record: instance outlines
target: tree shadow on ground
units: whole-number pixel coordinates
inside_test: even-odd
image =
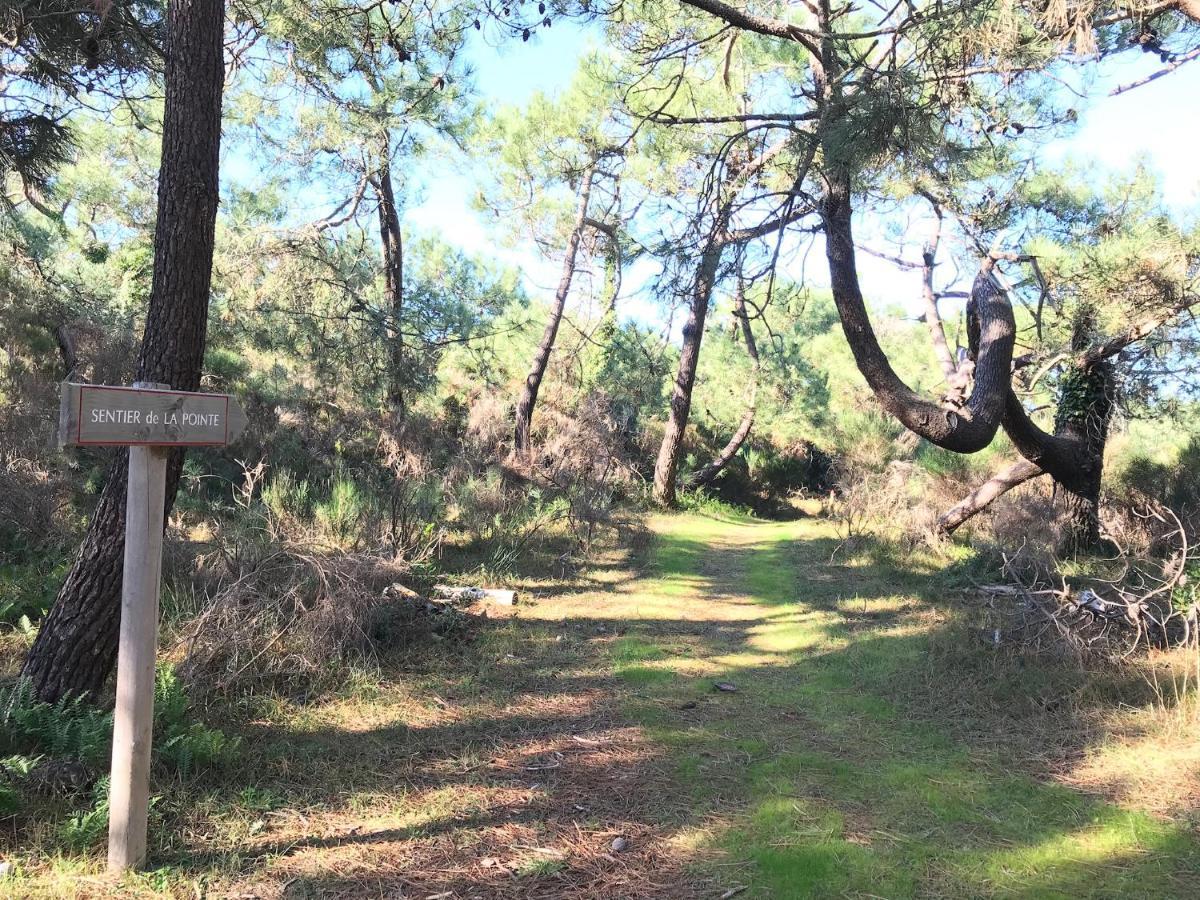
[[[374,700],[356,688],[245,726],[246,759],[220,786],[227,793],[269,783],[284,792],[281,807],[304,812],[277,820],[264,830],[203,848],[191,841],[158,848],[157,858],[190,873],[223,872],[267,895],[313,896],[578,897],[715,896],[744,884],[768,897],[845,896],[1190,896],[1200,867],[1200,848],[1186,825],[1153,818],[1062,786],[1049,776],[1103,740],[1094,723],[1100,707],[1144,693],[1139,676],[1118,671],[1084,684],[1079,669],[999,652],[979,641],[950,598],[947,577],[864,555],[830,565],[840,543],[820,527],[727,523],[732,530],[670,526],[632,574],[617,563],[567,592],[550,589],[533,608],[483,623],[471,644],[382,660],[386,679]],[[392,685],[411,691],[405,703],[387,697]]]

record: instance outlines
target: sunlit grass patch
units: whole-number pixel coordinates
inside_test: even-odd
[[[820,521],[733,528],[711,537],[709,554],[697,554],[694,542],[705,539],[710,523],[666,518],[668,567],[650,569],[655,579],[674,567],[698,583],[696,603],[714,596],[739,609],[744,620],[736,635],[726,630],[693,657],[710,665],[705,673],[737,684],[737,694],[698,696],[685,716],[672,712],[685,697],[678,683],[650,686],[638,713],[654,741],[674,749],[676,776],[697,807],[730,817],[724,826],[709,831],[710,848],[749,865],[749,896],[774,898],[864,896],[1123,896],[1144,875],[1145,896],[1174,897],[1173,880],[1197,872],[1196,841],[1177,825],[1149,820],[1051,781],[1034,781],[1036,732],[1008,733],[1005,722],[1027,728],[1063,683],[1062,673],[1002,660],[971,638],[971,631],[919,598],[917,591],[946,592],[946,584],[930,584],[928,559],[865,552],[831,567],[829,527]],[[669,647],[654,667],[685,664]],[[1109,888],[1114,868],[1121,870],[1122,893]]]
[[[913,875],[863,846],[862,836],[849,830],[843,815],[819,799],[791,796],[775,796],[757,803],[747,824],[732,831],[725,839],[732,852],[747,855],[756,865],[758,895],[776,898],[838,897],[850,892],[871,891],[872,896],[906,896],[912,893]]]
[[[1099,806],[1092,811],[1091,822],[1043,834],[1008,848],[982,848],[961,854],[948,869],[948,875],[963,885],[987,885],[987,894],[1029,897],[1182,897],[1192,894],[1198,863],[1194,836],[1170,824],[1154,820],[1141,813]]]
[[[661,659],[666,656],[666,652],[659,646],[636,636],[620,637],[612,646],[611,653],[614,662],[619,664],[637,661]]]
[[[532,857],[517,865],[513,872],[517,877],[526,878],[532,878],[548,876],[560,871],[566,867],[566,863],[561,858],[541,856],[543,857]]]
[[[829,617],[818,613],[800,613],[783,619],[777,618],[763,624],[749,627],[747,643],[754,648],[781,654],[791,654],[806,650],[831,649],[844,646],[847,642],[837,631],[835,624]]]
[[[618,676],[629,684],[642,687],[672,682],[678,677],[674,671],[664,668],[657,668],[645,665],[628,664],[619,666],[614,670]]]

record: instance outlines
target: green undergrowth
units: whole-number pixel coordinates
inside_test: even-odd
[[[96,891],[104,896],[191,896],[256,890],[302,896],[350,894],[368,882],[384,894],[495,896],[499,885],[539,897],[602,891],[592,864],[620,832],[634,839],[610,864],[633,882],[645,864],[670,873],[688,896],[802,897],[1193,897],[1200,857],[1186,791],[1161,809],[1104,793],[1119,778],[1156,761],[1142,746],[1104,758],[1126,766],[1085,791],[1063,776],[1104,747],[1103,714],[1145,706],[1154,697],[1135,671],[1083,671],[1077,664],[1000,652],[979,639],[977,616],[960,589],[981,574],[969,553],[845,541],[827,520],[769,522],[721,509],[661,517],[625,535],[633,558],[615,549],[582,573],[563,575],[548,562],[528,561],[508,582],[524,594],[520,606],[474,620],[462,632],[406,642],[306,688],[242,690],[207,708],[202,724],[169,668],[159,672],[150,870]],[[0,747],[0,816],[17,842],[0,848],[15,867],[0,896],[68,896],[79,879],[101,878],[110,715],[71,704],[47,705],[15,697]],[[1158,735],[1162,759],[1194,744],[1194,728]],[[50,760],[79,762],[82,778],[48,795],[38,785],[77,771]],[[474,564],[463,567],[468,584],[481,578]]]
[[[107,834],[109,781],[106,773],[111,755],[113,716],[111,709],[90,705],[77,696],[50,703],[34,699],[28,682],[18,682],[0,694],[0,816],[20,825],[38,846],[39,853],[88,854],[101,848]],[[172,669],[162,665],[156,674],[152,790],[163,793],[205,772],[217,772],[237,757],[241,741],[196,720],[186,693]],[[151,816],[157,817],[158,795],[151,800]]]

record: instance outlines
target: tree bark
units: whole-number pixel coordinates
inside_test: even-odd
[[[144,336],[136,367],[138,381],[167,383],[177,390],[192,391],[199,389],[205,345],[218,192],[219,152],[223,79],[223,0],[172,0],[168,9],[163,136],[154,245],[154,270]],[[78,556],[34,642],[23,669],[39,698],[52,702],[68,694],[97,695],[113,669],[119,623],[124,535],[127,452],[118,453]],[[167,507],[172,505],[182,469],[182,450],[171,454],[168,466]]]
[[[687,425],[707,312],[712,292],[716,282],[721,258],[725,245],[722,238],[728,215],[727,208],[718,216],[718,222],[709,235],[701,257],[693,287],[688,319],[683,330],[683,344],[673,388],[668,417],[654,472],[653,500],[660,505],[669,507],[675,505],[677,497],[676,482],[684,434]]]
[[[1102,483],[1103,461],[1116,386],[1114,370],[1107,357],[1086,353],[1095,326],[1086,311],[1073,326],[1072,349],[1076,354],[1073,365],[1062,375],[1053,435],[1036,426],[1011,386],[1007,392],[1003,428],[1023,459],[994,477],[938,519],[938,529],[948,534],[1007,491],[1040,474],[1048,473],[1066,494],[1067,525],[1060,551],[1070,555],[1085,553],[1099,545],[1099,499]]]
[[[1076,482],[1066,486],[1066,528],[1060,551],[1071,556],[1088,553],[1100,546],[1099,510],[1105,452],[1115,387],[1115,377],[1111,364],[1105,360],[1085,368],[1073,368],[1064,378],[1056,414],[1056,434],[1075,444],[1078,474]]]
[[[960,453],[978,452],[990,443],[1000,425],[1010,384],[1010,373],[1015,335],[1015,322],[1009,301],[993,280],[987,266],[976,279],[968,312],[978,339],[975,349],[975,385],[963,408],[946,409],[916,394],[896,375],[871,326],[857,276],[852,227],[850,174],[835,167],[829,176],[822,209],[832,292],[844,332],[858,367],[882,406],[913,432],[939,446]]]
[[[745,303],[744,286],[739,278],[735,294],[735,316],[739,319],[741,330],[752,365],[752,376],[746,409],[736,429],[728,442],[711,461],[692,475],[687,484],[690,489],[709,484],[718,476],[738,452],[753,428],[756,414],[756,403],[760,377],[761,365],[756,343]]]
[[[1195,22],[1200,23],[1200,0],[1178,0],[1174,7],[1185,16]]]
[[[1005,431],[1021,455],[1050,474],[1057,483],[1069,491],[1086,497],[1098,493],[1100,477],[1115,384],[1111,364],[1100,362],[1086,369],[1074,368],[1065,375],[1066,389],[1061,390],[1054,434],[1047,433],[1032,421],[1015,392],[1010,391],[1004,422]],[[1077,394],[1072,388],[1072,383],[1082,384],[1084,389]]]
[[[406,410],[406,391],[408,374],[406,370],[406,350],[403,331],[404,301],[403,270],[403,242],[391,170],[391,147],[389,134],[384,130],[380,140],[378,167],[375,176],[381,242],[385,281],[385,301],[388,311],[388,325],[386,329],[388,360],[387,400],[390,411],[396,424],[404,421]]]
[[[74,340],[68,326],[64,323],[53,329],[54,338],[58,347],[64,371],[63,379],[69,381],[75,378],[78,368],[78,359]]]
[[[514,453],[527,465],[532,464],[532,446],[531,439],[532,419],[540,387],[549,363],[575,271],[577,254],[585,225],[592,186],[595,177],[596,163],[592,162],[582,174],[579,191],[576,216],[569,236],[560,279],[551,311],[517,406],[514,436]]]

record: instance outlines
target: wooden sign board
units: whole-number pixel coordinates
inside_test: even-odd
[[[169,390],[68,383],[62,384],[61,395],[59,437],[61,446],[224,446],[236,439],[246,425],[245,413],[233,397],[223,394],[181,392]]]
[[[61,388],[59,440],[61,446],[129,446],[124,557],[110,790],[108,863],[111,871],[119,872],[142,865],[146,856],[158,610],[165,508],[167,447],[225,446],[237,438],[246,425],[246,415],[230,395],[173,391],[163,384],[141,383],[126,387],[64,383]]]

